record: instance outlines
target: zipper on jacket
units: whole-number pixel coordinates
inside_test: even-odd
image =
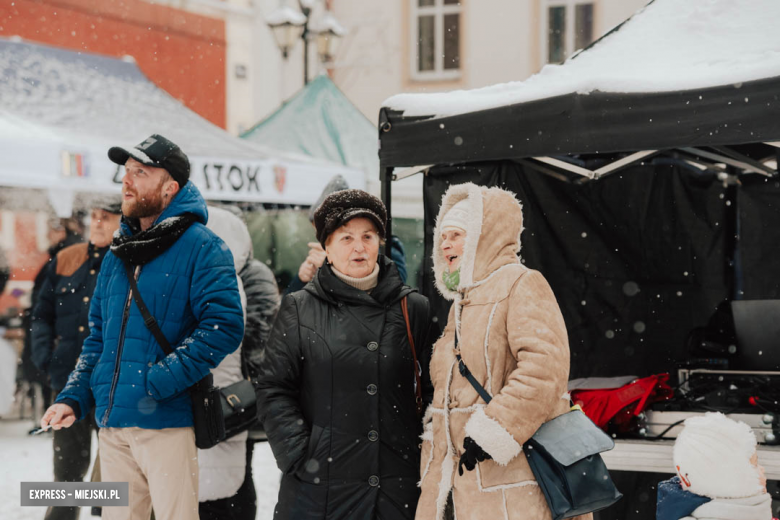
[[[130,306],[132,299],[132,289],[129,288],[128,294],[123,313],[122,323],[121,323],[117,353],[112,381],[109,394],[109,402],[104,417],[103,422],[104,426],[107,426],[109,415],[113,405],[113,401],[118,381],[122,354],[127,322],[129,317]],[[134,275],[137,281],[140,275],[140,266],[138,266]]]

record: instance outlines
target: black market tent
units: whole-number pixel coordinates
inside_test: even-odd
[[[770,20],[780,12],[780,6],[771,0],[693,0],[686,2],[657,0],[562,65],[547,65],[541,72],[523,82],[502,84],[470,91],[456,91],[439,94],[400,94],[387,99],[380,114],[381,140],[380,156],[384,166],[410,166],[501,159],[509,157],[529,157],[667,149],[683,146],[729,146],[778,140],[776,116],[780,110],[776,97],[780,94],[780,41]]]
[[[380,157],[384,166],[408,166],[531,157],[547,157],[561,155],[597,154],[703,146],[711,147],[728,146],[749,156],[771,155],[771,150],[764,147],[737,146],[778,140],[780,76],[753,81],[682,91],[634,93],[593,92],[586,94],[574,92],[517,104],[440,118],[407,116],[401,110],[385,109],[380,114],[382,128]]]
[[[774,22],[780,14],[780,4],[771,0],[656,0],[619,27],[562,65],[550,65],[525,82],[440,94],[401,94],[386,101],[380,113],[379,132],[383,196],[387,202],[399,167],[409,167],[408,174],[424,170],[426,264],[423,290],[446,321],[446,304],[436,292],[431,277],[431,235],[441,196],[449,185],[465,182],[501,186],[515,192],[524,205],[525,227],[521,256],[526,265],[541,270],[553,287],[566,318],[572,353],[572,377],[659,373],[672,370],[690,357],[685,344],[693,328],[705,325],[720,303],[733,299],[780,298],[780,180],[777,175],[777,147],[780,140],[780,42]]]
[[[365,184],[363,173],[356,169],[244,141],[205,120],[151,82],[130,58],[124,60],[39,45],[12,38],[0,40],[0,185],[6,188],[47,190],[54,209],[63,216],[70,214],[74,193],[119,191],[118,168],[105,156],[108,148],[117,144],[132,146],[154,133],[162,134],[180,145],[190,158],[193,180],[207,199],[253,203],[304,205],[313,203],[330,178],[339,172],[360,188]]]

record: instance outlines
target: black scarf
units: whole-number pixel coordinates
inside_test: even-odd
[[[114,236],[110,249],[118,258],[135,266],[145,264],[151,261],[171,247],[196,220],[196,215],[188,213],[180,216],[169,217],[146,230],[141,231],[136,220],[124,219],[133,231],[133,235],[123,235],[119,230]]]

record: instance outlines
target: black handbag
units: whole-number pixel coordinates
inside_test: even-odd
[[[597,511],[616,503],[622,496],[613,483],[608,470],[599,454],[614,448],[614,441],[594,424],[582,411],[573,410],[543,424],[523,446],[523,450],[536,480],[546,499],[553,520],[559,520]],[[459,371],[469,382],[487,404],[492,398],[480,383],[473,376],[461,358],[456,334],[455,347]]]
[[[222,412],[224,420],[225,438],[229,438],[250,428],[257,422],[258,410],[256,392],[253,384],[249,380],[243,379],[219,390]]]
[[[614,484],[603,460],[599,454],[614,448],[614,441],[600,429],[580,410],[573,410],[543,424],[532,437],[524,444],[523,449],[533,473],[545,497],[554,520],[569,518],[603,509],[617,502],[622,496]]]
[[[227,438],[223,411],[224,407],[220,390],[213,385],[213,375],[210,373],[189,388],[189,392],[191,397],[196,447],[200,449],[209,449]],[[140,294],[132,267],[126,262],[125,269],[131,289],[132,296],[141,313],[145,324],[162,348],[167,356],[174,352],[167,339],[162,332],[156,320],[151,314],[143,301]]]

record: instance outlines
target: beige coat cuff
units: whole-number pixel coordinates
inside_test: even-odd
[[[505,466],[516,456],[522,451],[522,447],[502,425],[485,413],[483,408],[479,408],[472,414],[465,427],[465,434],[470,437],[487,453],[500,465]]]

